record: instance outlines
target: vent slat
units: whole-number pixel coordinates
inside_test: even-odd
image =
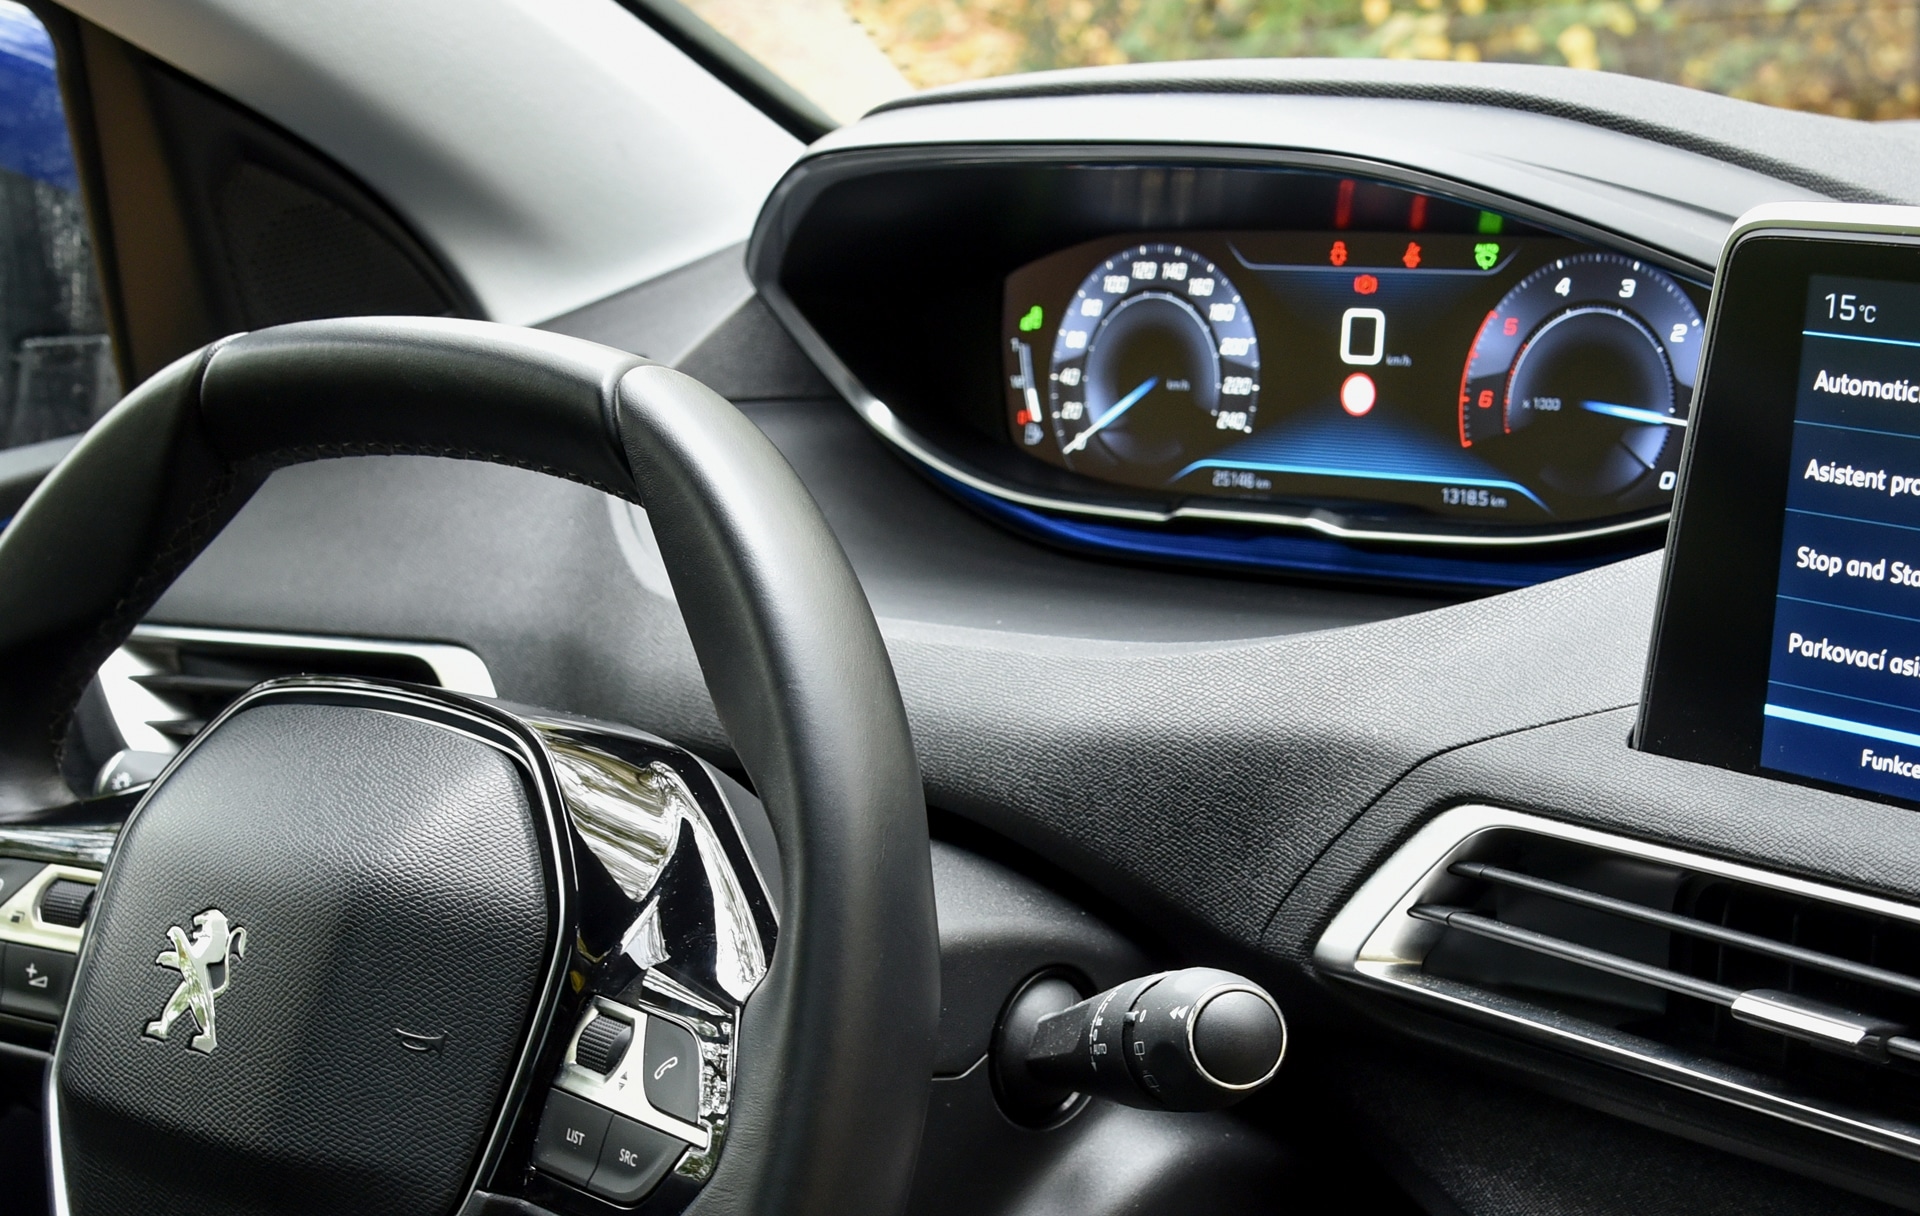
[[[1894,989],[1920,998],[1920,979],[1694,918],[1649,907],[1484,863],[1459,861],[1449,868],[1453,874],[1526,891],[1708,940],[1868,984]]]
[[[1741,994],[1739,990],[1493,919],[1462,908],[1443,905],[1415,905],[1408,910],[1411,916],[1479,936],[1484,937],[1670,991],[1730,1008]]]
[[[266,677],[262,676],[237,677],[188,674],[173,672],[153,672],[132,677],[134,682],[149,691],[162,695],[170,694],[204,696],[209,695],[236,698]]]
[[[1901,899],[1493,806],[1466,804],[1442,811],[1381,864],[1325,930],[1314,949],[1315,966],[1356,985],[1589,1061],[1598,1061],[1920,1163],[1920,888]]]
[[[1510,924],[1456,906],[1420,904],[1408,909],[1409,916],[1708,1002],[1731,1011],[1734,1018],[1770,1031],[1876,1060],[1890,1053],[1920,1061],[1920,1041],[1903,1036],[1906,1026],[1783,992],[1760,990],[1743,991]]]

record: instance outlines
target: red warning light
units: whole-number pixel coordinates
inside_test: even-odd
[[[1372,409],[1377,399],[1376,385],[1370,376],[1362,372],[1357,372],[1348,376],[1341,386],[1340,397],[1342,408],[1353,417],[1362,417]]]
[[[1506,336],[1513,336],[1517,333],[1518,317],[1510,317],[1505,319],[1502,329],[1502,333]]]
[[[1351,179],[1344,179],[1339,182],[1336,197],[1335,228],[1344,229],[1350,227],[1356,182]]]
[[[1034,420],[1032,414],[1027,409],[1022,409],[1016,414],[1015,424],[1023,427]]]
[[[1477,402],[1479,408],[1484,409],[1491,408],[1493,401],[1493,392],[1489,389],[1480,391]]]
[[[1369,273],[1356,276],[1353,284],[1355,292],[1362,295],[1370,295],[1375,293],[1379,286],[1377,278]]]
[[[1349,255],[1345,242],[1337,239],[1332,245],[1329,256],[1331,264],[1337,267],[1346,265]]]
[[[1419,243],[1409,242],[1401,260],[1408,269],[1414,269],[1420,265],[1422,252]]]
[[[1418,231],[1423,230],[1425,225],[1428,199],[1423,195],[1414,195],[1411,201],[1409,212],[1409,230]]]

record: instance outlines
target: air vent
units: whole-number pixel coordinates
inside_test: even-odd
[[[1401,849],[1340,913],[1315,950],[1319,967],[1360,983],[1920,1160],[1920,908],[1492,808],[1466,807],[1447,812]]]
[[[293,675],[337,675],[404,680],[486,696],[496,695],[487,667],[472,651],[452,645],[149,625],[137,627],[132,636],[99,671],[106,702],[128,750],[159,756],[173,754],[241,694],[264,680]]]

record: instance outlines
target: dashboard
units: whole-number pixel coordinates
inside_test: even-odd
[[[746,257],[754,298],[733,278],[676,273],[595,313],[596,335],[654,355],[674,350],[693,315],[710,335],[680,365],[740,404],[808,483],[862,580],[909,712],[937,834],[1074,894],[1092,911],[1045,913],[1063,926],[1102,916],[1159,959],[1245,958],[1316,1040],[1280,1101],[1211,1137],[1097,1108],[1048,1133],[1009,1127],[964,1042],[936,1082],[926,1150],[932,1213],[1030,1210],[1058,1179],[1161,1179],[1137,1210],[1190,1207],[1207,1182],[1250,1204],[1300,1180],[1245,1182],[1229,1168],[1265,1119],[1284,1119],[1285,1150],[1356,1208],[1377,1149],[1458,1210],[1874,1212],[1920,1195],[1914,1064],[1784,1036],[1781,1024],[1862,1026],[1749,993],[1768,989],[1920,1027],[1920,1011],[1831,970],[1834,958],[1913,972],[1920,886],[1913,811],[1859,793],[1875,767],[1809,785],[1635,745],[1650,629],[1663,594],[1661,474],[1682,439],[1698,449],[1716,411],[1711,355],[1694,382],[1649,302],[1664,278],[1699,310],[1733,217],[1799,190],[1920,198],[1920,173],[1900,124],[1840,124],[1610,76],[1473,64],[1288,65],[1168,93],[1167,74],[1119,77],[1099,96],[968,96],[878,114],[810,150],[772,197]],[[411,456],[312,463],[277,473],[153,613],[174,626],[460,643],[482,657],[502,696],[633,722],[732,764],[645,513],[527,470]],[[1860,500],[1830,533],[1894,522],[1911,503],[1804,476],[1810,459],[1911,476],[1892,448],[1865,457],[1811,451],[1765,477],[1732,460],[1725,471],[1782,498],[1763,536],[1703,552],[1700,579],[1724,584],[1732,555],[1756,621],[1787,594],[1901,615],[1900,549],[1784,538],[1788,493]],[[1327,459],[1270,458],[1267,487],[1168,477],[1294,427],[1311,412],[1334,428],[1392,421],[1420,459],[1472,457],[1541,498],[1496,508],[1443,501],[1460,480],[1402,481],[1349,438]],[[1708,687],[1739,685],[1757,759],[1769,704],[1904,731],[1903,711],[1832,701],[1906,675],[1800,656],[1820,691],[1763,699],[1790,675],[1780,642],[1724,615],[1701,617],[1704,641],[1762,645],[1730,663],[1701,648]],[[1578,308],[1582,330],[1657,348],[1673,379],[1673,406],[1635,384],[1526,385]],[[1601,450],[1656,467],[1597,495],[1548,465]],[[1468,949],[1473,916],[1571,944],[1560,959]],[[1157,294],[1186,302],[1169,339],[1095,329]],[[1701,923],[1790,945],[1793,967],[1700,944]],[[1790,386],[1808,343],[1805,284],[1795,284],[1776,344]],[[1868,413],[1890,399],[1800,403],[1779,395],[1777,439],[1832,420],[1812,406]],[[1583,964],[1599,949],[1686,987],[1659,999]],[[1088,352],[1055,360],[1070,305],[1098,272]],[[1915,379],[1857,356],[1817,367],[1864,383]],[[1870,635],[1825,624],[1806,639],[1864,652]],[[1678,516],[1700,520],[1698,466],[1682,469]],[[1374,384],[1374,406],[1355,415],[1339,392],[1359,372]],[[1541,314],[1499,311],[1531,278]],[[1087,392],[1094,356],[1112,357],[1106,398]],[[1149,378],[1157,382],[1083,443],[1079,437]],[[1018,898],[992,892],[960,904],[996,916]],[[1210,359],[1220,366],[1210,409],[1192,405]],[[1154,457],[1149,422],[1192,450]],[[1675,931],[1604,912],[1653,907]],[[1212,298],[1191,294],[1203,261],[1218,271]],[[1887,271],[1847,267],[1845,295]],[[1801,545],[1843,563],[1797,566]],[[1454,604],[1454,594],[1539,583]],[[1584,909],[1535,897],[1573,889]],[[1586,258],[1614,280],[1576,278]]]
[[[1672,506],[1700,357],[1709,274],[1695,265],[1523,205],[1373,166],[1255,165],[1140,159],[1110,150],[987,163],[970,156],[908,158],[882,169],[829,160],[788,182],[791,231],[769,300],[880,435],[967,502],[1012,526],[1071,547],[1164,561],[1287,570],[1426,586],[1495,587],[1528,584],[1657,546]]]

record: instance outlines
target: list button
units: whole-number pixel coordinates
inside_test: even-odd
[[[584,1187],[594,1174],[612,1115],[607,1111],[570,1094],[553,1089],[549,1094],[535,1143],[532,1163],[540,1170]]]

